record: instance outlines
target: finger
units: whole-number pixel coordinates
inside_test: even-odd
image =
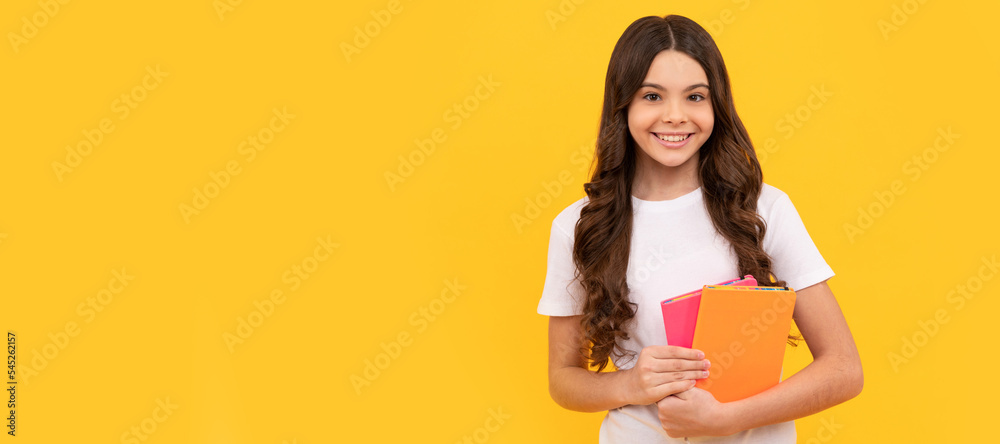
[[[659,359],[675,359],[698,360],[703,359],[705,356],[701,350],[677,346],[663,345],[658,346],[652,346],[646,347],[650,356]]]
[[[656,395],[660,398],[663,398],[683,392],[695,386],[695,380],[684,380],[682,381],[677,381],[664,384],[656,387],[657,391]]]
[[[690,400],[693,396],[692,392],[693,386],[692,389],[688,389],[674,394],[672,396],[681,400],[685,401]]]
[[[674,395],[669,395],[664,397],[659,401],[655,402],[657,406],[663,408],[668,408],[675,403],[681,401]]]
[[[675,359],[655,359],[648,362],[646,368],[650,371],[657,373],[682,372],[687,371],[703,370],[707,371],[711,365],[710,361],[705,359],[697,360]]]
[[[654,373],[649,376],[648,383],[654,386],[659,386],[674,382],[682,382],[688,380],[696,380],[708,378],[709,372],[702,370],[695,370],[693,371],[672,372]]]

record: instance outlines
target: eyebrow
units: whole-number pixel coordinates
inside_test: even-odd
[[[652,83],[648,83],[644,83],[639,87],[651,87],[660,90],[667,90],[659,84]],[[708,85],[701,83],[697,84],[689,86],[682,91],[686,92],[700,87],[702,87],[709,89]]]

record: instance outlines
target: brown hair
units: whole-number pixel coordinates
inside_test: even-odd
[[[634,352],[624,350],[618,341],[630,339],[626,329],[635,316],[635,304],[628,299],[629,290],[626,280],[632,225],[631,187],[636,169],[636,145],[628,129],[627,110],[633,96],[640,87],[655,56],[663,50],[675,50],[690,56],[699,63],[707,75],[715,124],[711,134],[699,151],[698,169],[706,208],[717,231],[728,240],[738,259],[739,276],[752,274],[762,286],[786,286],[784,281],[772,279],[771,260],[762,247],[766,226],[756,209],[763,181],[762,171],[747,131],[736,113],[727,72],[721,53],[707,31],[690,19],[675,14],[663,17],[651,16],[636,20],[624,32],[614,48],[607,71],[603,107],[591,181],[583,185],[589,201],[582,208],[575,229],[573,256],[577,276],[586,293],[582,323],[585,347],[581,351],[599,371],[606,367],[609,357],[633,356]]]

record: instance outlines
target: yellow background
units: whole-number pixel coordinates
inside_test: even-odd
[[[595,442],[601,415],[563,411],[546,393],[546,318],[534,313],[543,282],[550,221],[561,209],[580,198],[598,122],[606,65],[617,38],[632,21],[646,15],[682,14],[712,30],[732,78],[736,106],[759,151],[769,138],[776,142],[764,160],[765,181],[789,193],[818,247],[837,274],[830,282],[851,326],[863,359],[866,385],[858,399],[796,422],[800,442],[961,442],[990,436],[998,384],[993,376],[997,281],[988,280],[961,306],[947,294],[975,277],[983,261],[1000,253],[996,230],[998,58],[994,3],[897,0],[866,2],[628,2],[552,0],[537,2],[402,1],[398,6],[387,1],[317,2],[244,1],[221,14],[211,0],[163,2],[68,2],[50,17],[35,0],[15,0],[0,5],[0,98],[0,263],[1,327],[18,335],[18,436],[9,442],[129,442],[132,427],[156,428],[144,442],[460,442],[467,437],[494,442]],[[61,182],[53,168],[105,118],[115,127]],[[180,209],[233,160],[239,170],[201,212],[185,220]],[[225,338],[253,313],[274,290],[282,290],[283,301],[231,352]],[[240,144],[267,132],[275,107],[295,116],[251,162]],[[947,129],[960,136],[917,177],[905,169]],[[948,318],[904,364],[890,362],[940,309]],[[77,308],[110,286],[121,291],[91,317]],[[806,347],[786,353],[786,376],[810,362]],[[286,274],[295,266],[318,266],[294,291]],[[422,159],[414,141],[435,135],[444,141]],[[384,368],[357,391],[354,383],[377,358]],[[141,88],[148,68],[170,73],[153,89]],[[39,12],[37,32],[20,44],[10,42]],[[315,261],[319,237],[338,244],[326,261]],[[844,224],[858,224],[859,210],[873,218],[862,233],[849,236]],[[879,199],[898,179],[906,188],[879,211]],[[123,119],[121,94],[145,97]],[[123,289],[108,283],[123,267],[134,279]],[[795,112],[808,117],[791,133],[781,125]],[[483,77],[499,84],[474,98]],[[45,368],[32,367],[32,357],[48,351]],[[810,99],[814,88],[833,94],[825,102]],[[379,358],[402,334],[407,345]],[[385,173],[410,173],[391,187]],[[466,288],[442,296],[449,280]],[[157,400],[178,406],[165,417]],[[347,58],[343,45],[365,44]],[[401,156],[420,163],[401,171]],[[76,336],[62,336],[68,323],[76,324]]]

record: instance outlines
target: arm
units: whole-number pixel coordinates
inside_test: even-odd
[[[653,346],[644,348],[639,355],[635,366],[631,369],[608,372],[596,372],[589,370],[586,360],[580,354],[582,335],[581,316],[551,316],[549,322],[549,392],[555,402],[566,409],[585,412],[594,412],[614,409],[629,404],[651,404],[667,396],[694,387],[694,379],[706,377],[702,372],[708,368],[708,362],[701,351],[671,346]]]
[[[664,400],[659,403],[661,421],[670,436],[728,435],[740,431],[799,418],[816,413],[855,397],[860,393],[863,385],[863,375],[859,355],[849,328],[830,288],[825,281],[798,291],[793,316],[813,355],[813,362],[781,383],[755,396],[729,403],[719,403],[709,393],[699,389],[693,389]]]

